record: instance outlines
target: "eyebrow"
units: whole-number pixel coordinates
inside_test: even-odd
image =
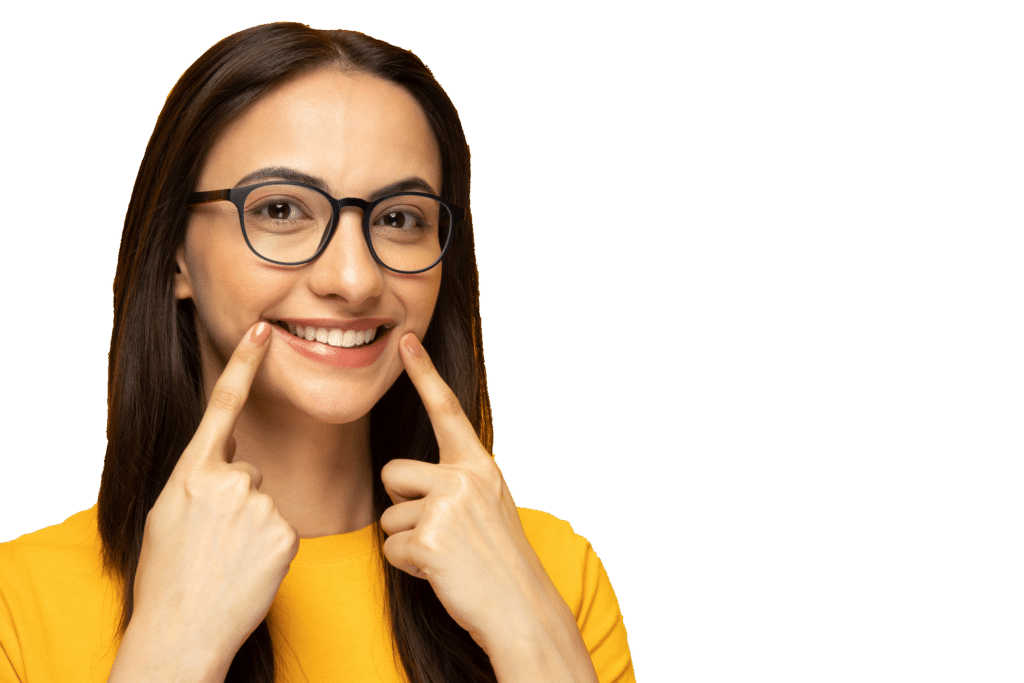
[[[326,182],[322,179],[288,167],[267,167],[255,171],[246,175],[236,183],[235,187],[238,187],[266,180],[283,180],[291,182],[299,182],[312,185],[326,191]]]
[[[248,174],[239,180],[234,187],[238,187],[267,180],[280,180],[304,183],[318,188],[327,192],[327,183],[320,177],[311,175],[289,167],[267,167]],[[425,180],[417,176],[411,176],[375,190],[367,199],[371,201],[386,195],[404,192],[419,191],[437,195],[436,190]]]

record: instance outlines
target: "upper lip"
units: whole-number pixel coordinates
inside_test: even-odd
[[[283,322],[298,326],[320,328],[350,330],[357,331],[374,329],[383,325],[394,325],[394,320],[383,318],[365,318],[355,319],[321,318],[302,319],[290,318],[271,318],[275,322]]]

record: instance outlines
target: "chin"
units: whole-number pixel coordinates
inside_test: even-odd
[[[271,348],[257,377],[253,390],[278,409],[293,410],[323,424],[343,424],[355,422],[367,416],[379,400],[393,384],[403,369],[399,359],[389,362],[382,358],[376,368],[363,368],[356,371],[320,370],[301,362],[297,368],[290,363],[278,363],[276,358],[270,358]]]
[[[295,406],[297,410],[319,423],[337,425],[355,423],[368,416],[373,406],[356,407],[350,410],[339,410],[336,406],[320,404]]]
[[[377,401],[362,394],[337,390],[308,384],[305,391],[290,391],[284,387],[276,387],[272,389],[265,387],[254,388],[259,394],[259,403],[268,406],[274,415],[263,415],[264,419],[284,418],[289,412],[295,418],[301,421],[303,416],[317,422],[325,424],[346,424],[356,422],[368,416]]]

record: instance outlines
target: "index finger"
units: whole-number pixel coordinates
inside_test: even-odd
[[[484,450],[475,429],[465,413],[456,395],[439,374],[415,334],[409,333],[400,340],[401,352],[406,371],[420,396],[432,425],[441,451],[441,460],[449,462],[465,459],[464,453]]]
[[[262,321],[245,334],[232,354],[212,391],[203,417],[190,446],[199,446],[192,463],[217,459],[227,462],[229,457],[227,447],[239,415],[248,397],[249,390],[256,373],[266,353],[271,330],[269,323]]]

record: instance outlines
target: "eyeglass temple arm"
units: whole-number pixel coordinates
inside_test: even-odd
[[[230,189],[217,190],[200,192],[193,192],[189,195],[187,207],[194,206],[198,204],[224,200],[229,200]]]

